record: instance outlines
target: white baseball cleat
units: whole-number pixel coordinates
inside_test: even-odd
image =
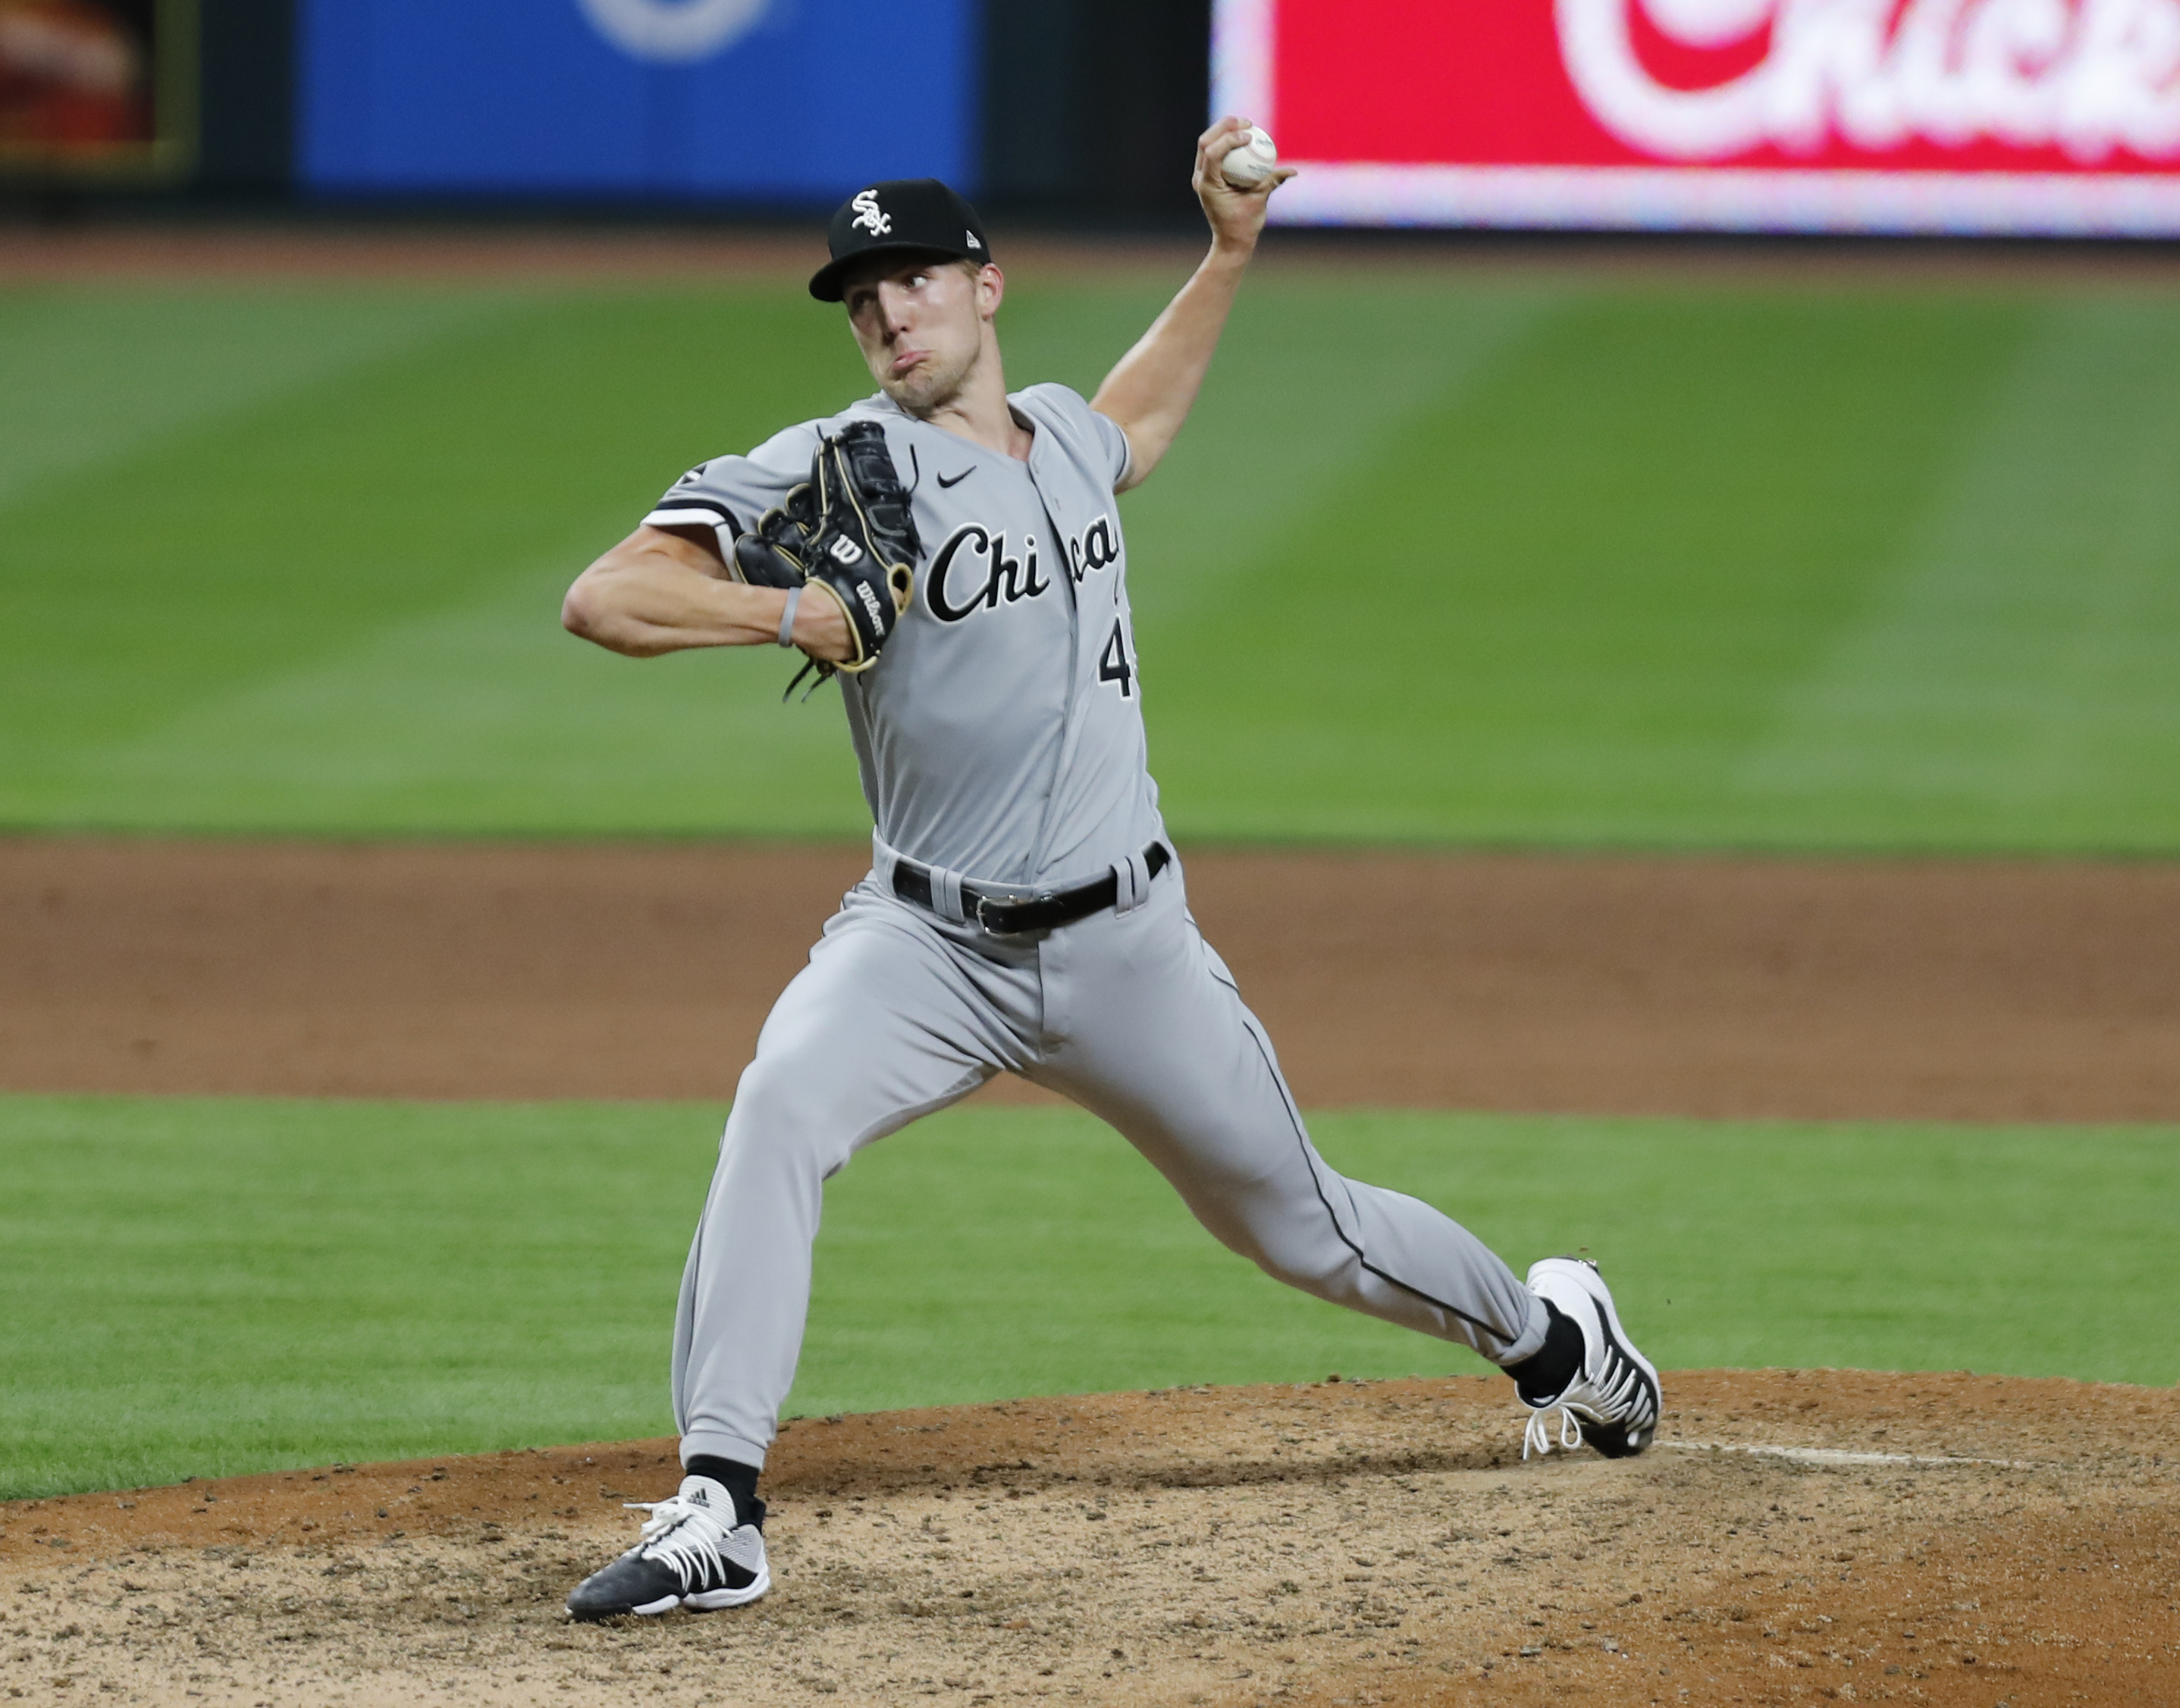
[[[763,1505],[760,1501],[750,1522],[739,1524],[732,1492],[710,1478],[686,1476],[676,1495],[663,1502],[625,1503],[647,1513],[638,1544],[580,1584],[567,1598],[567,1611],[578,1620],[625,1615],[656,1616],[683,1606],[696,1611],[716,1611],[754,1601],[768,1591],[770,1582],[762,1531]]]
[[[1584,1353],[1579,1373],[1560,1394],[1539,1401],[1524,1401],[1533,1408],[1525,1431],[1523,1457],[1577,1448],[1586,1442],[1608,1458],[1627,1457],[1641,1453],[1654,1440],[1662,1403],[1656,1369],[1634,1348],[1620,1325],[1610,1293],[1594,1262],[1555,1256],[1536,1262],[1526,1278],[1530,1290],[1577,1324],[1583,1336]],[[1547,1424],[1547,1414],[1555,1408],[1561,1412],[1557,1431]]]

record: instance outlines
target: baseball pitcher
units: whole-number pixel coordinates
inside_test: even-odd
[[[695,647],[778,645],[838,682],[874,825],[873,860],[772,1012],[740,1085],[680,1287],[671,1379],[685,1480],[647,1512],[637,1544],[575,1589],[567,1605],[579,1618],[740,1606],[769,1588],[757,1485],[800,1354],[823,1183],[865,1147],[1009,1072],[1061,1093],[1113,1124],[1168,1179],[1211,1233],[1276,1277],[1319,1297],[1471,1348],[1509,1372],[1530,1412],[1527,1446],[1641,1452],[1660,1415],[1656,1373],[1627,1337],[1594,1266],[1547,1257],[1521,1278],[1466,1229],[1418,1200],[1340,1177],[1314,1151],[1264,1032],[1188,913],[1184,877],[1149,777],[1118,497],[1155,471],[1192,406],[1284,171],[1228,172],[1252,128],[1228,118],[1200,139],[1193,178],[1213,238],[1197,272],[1088,401],[1054,383],[1007,391],[996,328],[1006,286],[975,210],[935,179],[875,183],[837,211],[812,296],[839,304],[879,390],[833,417],[790,426],[746,454],[715,457],[676,481],[634,533],[585,570],[567,594],[563,621],[577,635],[635,657]]]

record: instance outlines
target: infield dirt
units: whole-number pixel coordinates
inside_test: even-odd
[[[2047,861],[1906,861],[1185,850],[1192,905],[1270,1031],[1303,1104],[1761,1118],[2180,1121],[2180,866]],[[0,842],[0,1087],[14,1090],[427,1097],[729,1098],[765,1013],[869,856],[860,845],[703,847],[238,844],[29,839]],[[1004,1079],[983,1096],[1042,1096]]]

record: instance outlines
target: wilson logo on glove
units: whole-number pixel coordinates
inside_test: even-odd
[[[905,491],[878,423],[858,420],[820,442],[808,481],[792,490],[780,506],[765,513],[754,531],[735,541],[735,569],[747,584],[784,588],[809,587],[822,590],[839,605],[847,622],[856,655],[842,662],[812,661],[822,677],[839,671],[855,674],[873,665],[911,600],[920,545]]]

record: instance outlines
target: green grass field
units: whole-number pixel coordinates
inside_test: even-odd
[[[448,1105],[1,1098],[0,1498],[278,1466],[669,1433],[663,1375],[674,1293],[721,1112],[702,1106]],[[1623,1314],[1665,1367],[1845,1365],[2037,1373],[2165,1384],[2180,1378],[2170,1306],[2180,1286],[2180,1134],[2170,1129],[2008,1129],[1348,1113],[1313,1123],[1335,1166],[1441,1204],[1517,1260],[1584,1246],[1617,1277]],[[869,1151],[829,1188],[809,1344],[790,1411],[809,1413],[1127,1387],[1483,1370],[1475,1357],[1291,1293],[1215,1245],[1121,1140],[1074,1112],[978,1107],[933,1118]]]
[[[2180,294],[2038,288],[1609,283],[1571,272],[1491,281],[1357,272],[1253,281],[1192,426],[1167,466],[1126,505],[1154,760],[1176,829],[1185,836],[1689,846],[2172,852],[2180,834]],[[776,656],[700,656],[637,665],[586,649],[556,628],[559,590],[686,465],[868,389],[842,326],[788,283],[699,288],[10,288],[0,306],[0,825],[195,832],[856,834],[865,823],[837,708],[779,706]],[[1012,376],[1093,385],[1175,282],[1144,279],[1021,289],[1004,313]]]

